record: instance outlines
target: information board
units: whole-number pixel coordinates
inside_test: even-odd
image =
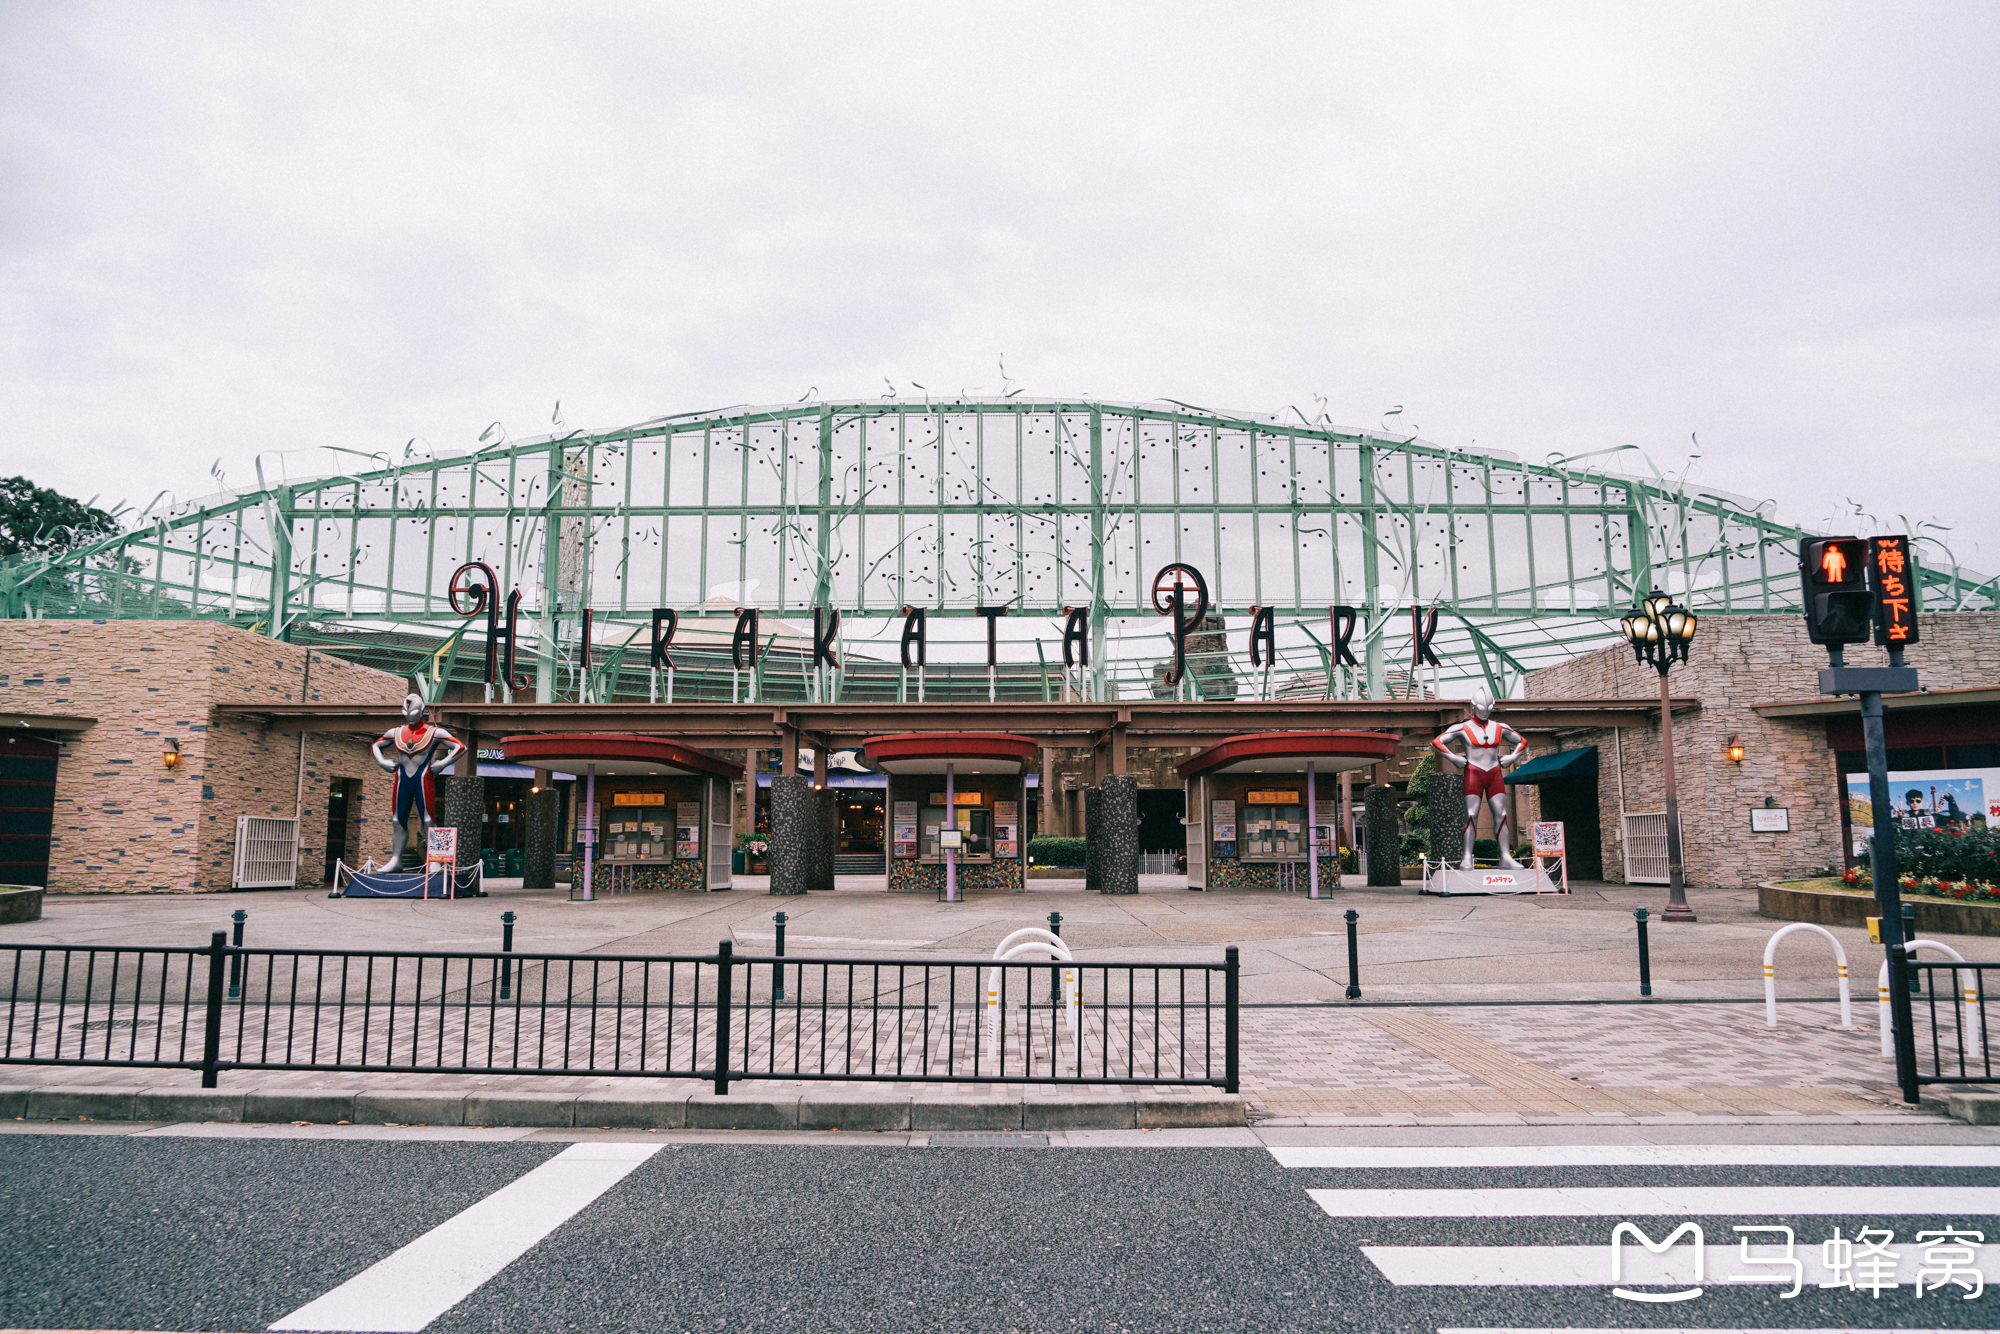
[[[900,858],[915,858],[918,851],[918,803],[914,801],[898,801],[893,803],[892,822],[892,854]]]
[[[1532,825],[1532,854],[1537,857],[1558,857],[1564,855],[1565,847],[1563,822],[1537,822]]]

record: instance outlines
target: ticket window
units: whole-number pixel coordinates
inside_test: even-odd
[[[992,851],[992,811],[981,807],[960,807],[957,813],[957,826],[962,836],[959,861],[990,860]],[[941,829],[949,827],[946,808],[926,805],[920,812],[921,842],[921,858],[931,862],[939,859],[938,835]]]
[[[1242,860],[1298,860],[1304,857],[1303,805],[1245,805],[1239,855]]]

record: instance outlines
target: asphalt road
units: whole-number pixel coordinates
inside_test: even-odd
[[[1963,1301],[1955,1288],[1923,1295],[1808,1289],[1788,1300],[1774,1289],[1710,1284],[1696,1301],[1634,1305],[1597,1286],[1394,1286],[1360,1246],[1603,1246],[1612,1219],[1564,1217],[1331,1218],[1307,1190],[1611,1187],[1938,1186],[1947,1200],[1966,1187],[2000,1187],[2000,1168],[1737,1166],[1287,1169],[1265,1148],[864,1147],[861,1136],[839,1144],[665,1143],[429,1326],[432,1333],[595,1331],[1424,1331],[1442,1328],[1973,1329],[2000,1327],[2000,1290]],[[391,1142],[27,1134],[0,1135],[0,1325],[36,1329],[254,1331],[281,1320],[566,1151],[561,1143]],[[1906,1243],[1917,1229],[1952,1222],[2000,1242],[2000,1210],[1954,1217],[1737,1216],[1733,1222],[1790,1223],[1812,1249],[1836,1226],[1887,1225]],[[1727,1218],[1709,1224],[1711,1255],[1734,1245]]]

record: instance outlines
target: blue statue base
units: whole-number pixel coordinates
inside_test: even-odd
[[[475,866],[457,869],[455,874],[439,871],[430,874],[390,872],[356,872],[342,886],[339,897],[366,898],[434,899],[485,897],[481,884],[483,867]]]

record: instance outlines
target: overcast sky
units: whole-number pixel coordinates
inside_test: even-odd
[[[1937,518],[1965,564],[2000,573],[1994,518],[2000,411],[2000,8],[1989,4],[1173,5],[99,5],[0,0],[0,401],[8,431],[3,471],[104,501],[194,495],[251,482],[257,452],[310,446],[467,448],[497,418],[518,438],[546,430],[556,400],[569,427],[610,427],[671,411],[826,395],[998,393],[1002,374],[1031,395],[1160,398],[1242,410],[1318,409],[1343,425],[1399,424],[1439,443],[1504,449],[1532,459],[1631,444],[1676,473],[1699,435],[1695,481],[1777,501],[1778,518],[1818,526],[1855,499],[1886,517]]]

